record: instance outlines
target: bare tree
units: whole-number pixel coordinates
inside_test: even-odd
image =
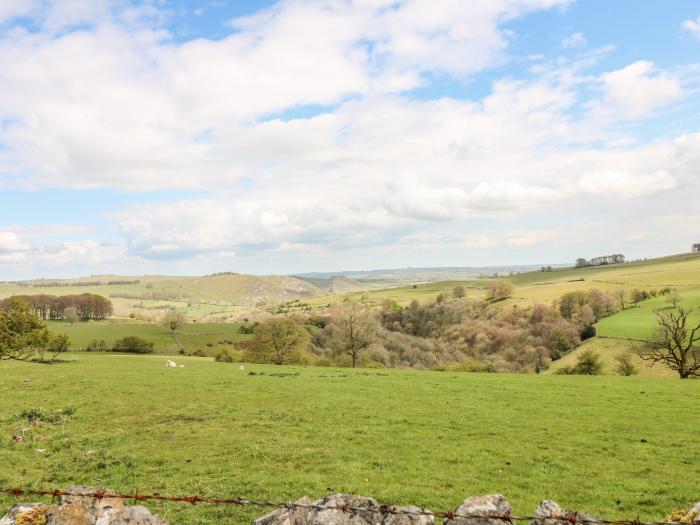
[[[619,300],[621,308],[623,311],[625,308],[625,301],[626,291],[623,289],[619,289],[615,291],[613,295]]]
[[[635,308],[637,307],[639,302],[643,301],[645,296],[643,292],[639,289],[638,288],[634,288],[630,293],[630,299],[633,304]]]
[[[700,339],[700,323],[691,329],[688,325],[688,317],[692,311],[681,308],[674,312],[657,312],[658,327],[653,339],[649,342],[647,347],[640,352],[640,357],[644,360],[653,363],[661,363],[678,373],[682,380],[692,376],[700,376],[700,347],[695,346]]]
[[[343,352],[351,358],[353,369],[355,367],[362,351],[366,350],[376,339],[380,328],[379,324],[374,313],[356,303],[351,303],[337,314],[332,321],[337,347]]]
[[[79,310],[74,306],[68,306],[63,312],[63,319],[71,324],[71,326],[76,322],[80,320]]]
[[[673,309],[677,307],[678,302],[680,302],[681,298],[680,292],[675,288],[670,291],[666,300],[667,303],[671,303],[673,305]]]

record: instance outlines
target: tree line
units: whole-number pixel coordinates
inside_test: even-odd
[[[32,295],[16,295],[0,301],[0,310],[8,311],[17,299],[26,303],[29,311],[41,320],[64,320],[72,322],[79,320],[102,320],[113,313],[113,307],[111,301],[97,294],[83,293],[85,294],[55,296],[46,294]]]

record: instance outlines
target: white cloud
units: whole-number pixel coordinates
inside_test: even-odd
[[[19,29],[0,39],[0,119],[7,123],[0,130],[0,139],[7,148],[0,155],[0,181],[44,186],[148,188],[201,186],[217,176],[231,178],[233,170],[222,170],[220,160],[248,130],[251,123],[263,116],[306,105],[334,106],[347,98],[398,92],[423,84],[423,74],[443,73],[459,77],[496,65],[508,41],[499,24],[523,13],[562,4],[564,0],[481,0],[477,2],[410,0],[398,2],[282,2],[255,15],[233,21],[235,31],[220,40],[198,39],[176,44],[158,25],[158,17],[148,11],[154,4],[143,4],[138,12],[125,0],[102,1],[70,0],[63,2],[46,2],[36,15],[46,31],[33,34]],[[70,31],[53,32],[64,27],[78,27]]]
[[[93,240],[94,230],[5,228],[16,237],[0,237],[0,256],[69,262],[87,260],[96,265],[133,258],[154,259],[223,258],[268,252],[296,254],[373,246],[396,246],[417,236],[427,239],[438,229],[450,230],[451,241],[460,246],[487,248],[540,246],[558,235],[545,228],[521,229],[520,218],[598,209],[603,196],[621,197],[631,211],[635,199],[666,192],[678,199],[691,194],[700,176],[700,134],[646,143],[627,129],[691,89],[680,69],[671,74],[644,60],[602,75],[589,72],[605,51],[593,50],[576,59],[539,57],[526,78],[498,78],[487,95],[472,100],[444,98],[425,100],[409,90],[445,76],[457,84],[508,59],[506,49],[513,37],[504,27],[505,22],[530,11],[566,4],[558,0],[411,0],[283,1],[254,15],[231,22],[232,32],[219,39],[175,40],[160,23],[169,16],[157,1],[134,6],[125,0],[42,0],[39,9],[9,0],[0,7],[0,22],[22,15],[34,16],[39,32],[16,27],[0,36],[0,186],[95,188],[127,190],[198,189],[206,196],[165,203],[140,203],[110,215],[126,244],[118,247]],[[495,237],[473,229],[474,224],[504,224]],[[585,45],[585,36],[576,32],[561,43],[566,48]],[[305,118],[305,106],[324,108]],[[3,251],[4,244],[29,248]]]
[[[3,0],[0,4],[0,24],[9,22],[19,17],[30,15],[39,5],[39,0]]]
[[[700,39],[700,16],[695,20],[689,19],[682,22],[682,28]]]
[[[561,44],[564,49],[574,48],[581,47],[585,46],[587,44],[587,40],[583,34],[584,33],[576,32],[567,37],[563,40]]]
[[[599,170],[584,175],[579,181],[579,185],[582,190],[589,193],[616,198],[628,199],[652,195],[662,191],[676,188],[677,182],[671,174],[664,170],[660,170],[650,173],[632,174],[634,173],[609,170]]]
[[[31,243],[20,238],[17,233],[10,231],[4,231],[0,230],[0,254],[6,255],[26,252],[32,249]]]
[[[608,101],[618,107],[628,116],[640,116],[679,97],[683,91],[679,80],[665,72],[656,72],[654,64],[649,61],[637,61],[621,69],[607,73],[601,76]]]
[[[129,208],[115,215],[120,230],[126,239],[129,252],[133,255],[153,259],[182,259],[201,253],[244,253],[252,251],[277,249],[287,251],[304,246],[342,247],[365,246],[387,241],[404,226],[405,221],[391,216],[384,211],[335,203],[323,204],[312,201],[295,200],[253,201],[234,203],[209,199],[156,204]]]

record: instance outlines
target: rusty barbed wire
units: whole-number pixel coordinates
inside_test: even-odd
[[[114,498],[139,502],[150,501],[164,501],[178,503],[232,505],[276,509],[325,511],[332,510],[355,514],[368,513],[387,515],[429,516],[437,518],[458,519],[474,519],[500,521],[511,524],[522,521],[555,522],[567,523],[571,525],[690,525],[685,521],[642,521],[638,518],[616,520],[582,516],[579,512],[563,515],[541,516],[523,516],[483,513],[462,514],[455,511],[432,511],[422,508],[414,510],[399,507],[395,505],[381,505],[377,507],[355,507],[347,504],[323,505],[311,503],[263,501],[239,497],[231,498],[204,497],[199,495],[189,496],[166,496],[158,494],[128,493],[116,493],[106,490],[97,490],[90,492],[76,492],[61,490],[46,490],[17,487],[13,488],[0,488],[0,494],[6,494],[17,498],[28,495],[38,496],[92,498],[93,499]]]

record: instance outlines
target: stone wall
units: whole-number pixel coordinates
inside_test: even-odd
[[[431,525],[438,523],[428,510],[416,506],[386,507],[370,497],[342,494],[334,494],[312,502],[307,496],[296,501],[297,506],[274,511],[254,520],[253,525]],[[169,525],[165,520],[152,514],[146,507],[125,505],[121,498],[110,497],[114,492],[106,491],[106,496],[100,499],[76,496],[63,496],[57,504],[32,503],[15,505],[0,521],[0,525]],[[447,525],[508,525],[507,521],[487,517],[481,518],[475,516],[504,516],[513,514],[513,508],[501,494],[468,497],[443,522]],[[573,518],[577,521],[590,524],[600,519],[563,508],[551,500],[543,500],[535,510],[529,525],[563,525],[562,517]],[[681,519],[687,524],[700,525],[700,501]],[[93,494],[97,489],[78,487],[67,491],[73,494]]]

